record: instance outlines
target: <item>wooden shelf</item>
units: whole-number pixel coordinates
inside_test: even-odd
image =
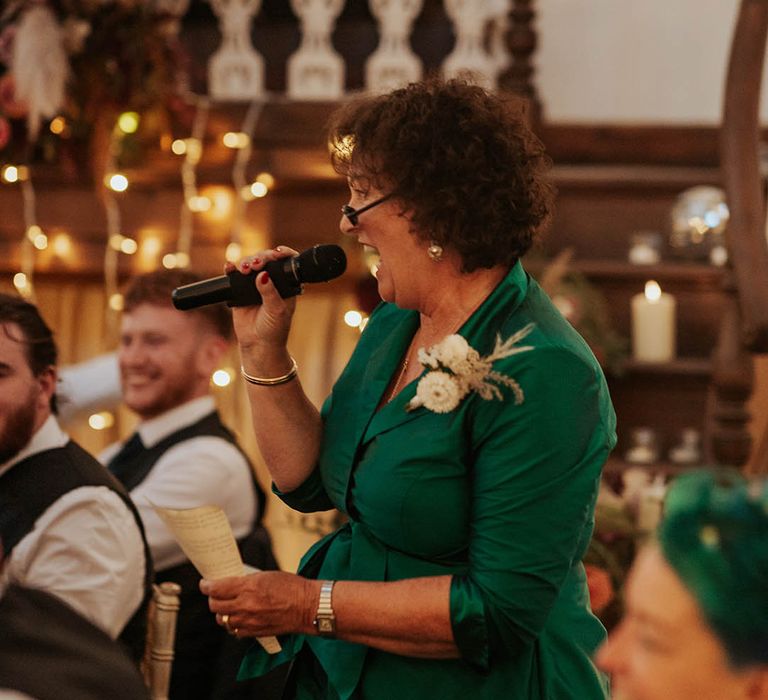
[[[683,357],[671,361],[658,363],[638,361],[633,359],[627,359],[623,364],[623,370],[628,374],[643,374],[683,376],[709,378],[712,374],[712,363],[709,358]]]
[[[720,291],[726,269],[699,262],[667,261],[652,265],[637,265],[622,259],[590,259],[577,257],[569,263],[569,268],[584,275],[597,284],[608,283],[612,286],[627,284],[641,288],[645,281],[653,279],[665,286],[705,289],[716,291]],[[524,259],[525,268],[535,276],[540,274],[548,262],[537,258]]]
[[[667,261],[653,265],[639,265],[620,260],[593,259],[591,260],[576,260],[572,263],[574,269],[591,278],[605,278],[633,280],[682,281],[689,282],[694,281],[720,285],[724,272],[723,268],[697,262]]]
[[[662,473],[668,475],[678,475],[697,468],[703,465],[681,465],[663,460],[650,464],[640,464],[628,462],[618,455],[611,455],[607,461],[603,471],[608,475],[615,475],[620,474],[630,468],[641,468],[653,473]]]

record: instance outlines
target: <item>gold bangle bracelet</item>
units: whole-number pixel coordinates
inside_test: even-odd
[[[251,384],[263,386],[273,386],[286,383],[292,380],[297,374],[298,367],[295,359],[291,356],[292,367],[290,369],[287,373],[281,376],[270,378],[264,378],[258,377],[248,374],[241,364],[241,373],[244,379]]]

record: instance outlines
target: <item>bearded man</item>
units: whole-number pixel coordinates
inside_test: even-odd
[[[124,488],[93,458],[64,433],[57,420],[57,348],[51,331],[35,306],[16,296],[0,293],[0,539],[6,556],[0,577],[0,587],[11,584],[42,590],[59,598],[114,639],[120,639],[135,659],[142,658],[145,638],[146,608],[151,588],[152,566],[139,515]]]

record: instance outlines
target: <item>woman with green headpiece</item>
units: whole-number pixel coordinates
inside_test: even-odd
[[[768,481],[746,479],[735,471],[693,471],[676,479],[669,490],[657,539],[640,553],[627,580],[625,617],[597,654],[597,664],[612,675],[615,697],[624,700],[768,700]]]

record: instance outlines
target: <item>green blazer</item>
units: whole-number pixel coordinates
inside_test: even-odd
[[[278,495],[290,506],[305,513],[336,507],[350,518],[345,525],[313,546],[300,562],[301,574],[324,579],[387,581],[433,575],[453,575],[450,597],[451,622],[461,659],[433,660],[400,656],[344,641],[299,635],[283,637],[283,653],[271,657],[255,646],[243,662],[241,677],[261,674],[295,655],[306,643],[329,676],[326,698],[428,698],[601,699],[607,696],[606,682],[589,660],[606,633],[590,611],[582,558],[592,533],[594,507],[602,467],[615,442],[615,418],[604,377],[590,349],[518,263],[459,331],[482,356],[490,354],[498,333],[504,340],[531,322],[535,329],[521,342],[535,349],[496,361],[492,369],[515,379],[524,392],[524,403],[516,405],[510,389],[501,386],[503,401],[469,393],[453,412],[440,414],[422,407],[408,413],[405,406],[416,393],[416,380],[377,411],[377,406],[418,326],[418,313],[383,304],[373,313],[357,347],[323,407],[324,435],[318,467],[305,483],[292,492]]]

